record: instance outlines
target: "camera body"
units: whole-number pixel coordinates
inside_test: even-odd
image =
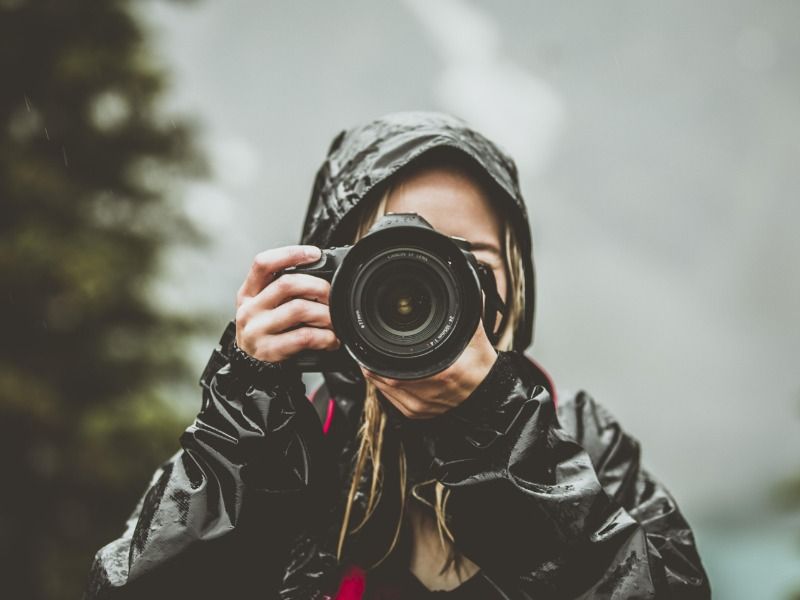
[[[397,379],[419,379],[438,373],[454,363],[471,339],[480,320],[483,308],[482,289],[485,273],[470,250],[469,241],[437,232],[425,219],[414,213],[388,213],[376,222],[366,235],[353,245],[323,249],[321,258],[313,263],[285,269],[282,273],[305,273],[328,280],[331,284],[329,306],[333,328],[343,345],[335,351],[303,351],[288,360],[302,371],[335,371],[353,367],[352,359],[379,375]],[[495,277],[489,272],[492,289]]]

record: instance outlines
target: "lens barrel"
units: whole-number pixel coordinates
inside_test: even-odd
[[[347,351],[356,361],[380,375],[400,379],[415,379],[429,376],[451,366],[472,338],[480,318],[481,290],[474,258],[452,239],[436,231],[418,215],[391,215],[383,218],[382,227],[372,231],[347,251],[331,283],[330,308],[334,328]]]

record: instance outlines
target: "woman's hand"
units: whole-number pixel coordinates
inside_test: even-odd
[[[249,355],[266,362],[279,362],[305,349],[336,349],[341,344],[332,329],[328,304],[330,288],[329,282],[308,274],[286,274],[276,277],[277,273],[288,267],[317,261],[321,254],[319,247],[294,245],[265,250],[256,256],[246,279],[238,291],[236,305],[236,344]]]
[[[434,417],[462,403],[485,378],[497,358],[497,352],[488,339],[481,321],[478,326],[470,342],[455,363],[446,369],[428,378],[413,380],[399,380],[382,377],[361,367],[362,372],[402,414],[411,419],[421,419]]]

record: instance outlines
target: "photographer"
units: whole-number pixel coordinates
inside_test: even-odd
[[[639,465],[639,445],[586,393],[560,397],[544,371],[523,354],[532,339],[535,285],[529,225],[513,162],[482,136],[450,116],[428,113],[399,113],[344,132],[335,139],[314,184],[300,246],[268,249],[257,256],[237,296],[236,316],[202,376],[203,408],[181,438],[182,450],[160,468],[120,538],[98,551],[90,577],[87,598],[221,597],[302,599],[453,598],[709,598],[709,586],[689,527],[666,489]],[[295,360],[302,351],[341,352],[343,344],[332,324],[342,320],[326,279],[290,269],[321,261],[320,249],[362,241],[386,213],[416,213],[439,233],[467,240],[484,275],[482,316],[446,369],[418,378],[390,377],[352,361],[324,373],[325,383],[308,400]],[[414,318],[403,289],[416,283],[399,275],[387,292],[399,319]]]

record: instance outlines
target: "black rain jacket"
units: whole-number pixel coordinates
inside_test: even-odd
[[[411,483],[434,479],[450,490],[447,521],[459,551],[476,563],[499,598],[709,599],[709,586],[690,528],[668,491],[641,466],[639,444],[586,392],[560,397],[544,372],[523,354],[532,339],[535,285],[529,224],[513,161],[490,142],[453,117],[430,113],[399,113],[341,133],[335,139],[316,178],[301,241],[323,247],[348,241],[354,225],[354,207],[395,173],[429,150],[446,147],[465,154],[494,183],[496,201],[511,212],[525,262],[526,313],[517,331],[514,350],[501,352],[487,377],[463,404],[434,419],[411,422],[385,404],[390,419],[384,441],[383,491],[371,520],[347,541],[342,562],[336,560],[336,545],[357,439],[365,383],[358,368],[325,374],[325,382],[310,401],[298,373],[288,369],[254,381],[227,360],[235,330],[231,323],[202,375],[202,409],[181,437],[181,450],[158,469],[121,536],[96,552],[85,598],[249,598],[294,600],[355,598],[352,575],[375,562],[390,546],[399,512],[399,476],[391,456],[404,443]],[[363,517],[370,481],[368,472],[358,486],[351,524]]]

